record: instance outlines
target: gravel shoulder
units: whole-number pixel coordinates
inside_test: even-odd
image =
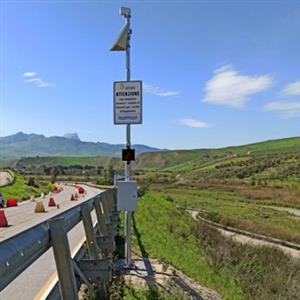
[[[222,300],[221,296],[216,292],[200,284],[172,266],[164,263],[156,259],[142,258],[136,255],[133,256],[135,268],[124,274],[125,283],[132,286],[136,289],[142,289],[146,290],[150,288],[155,289],[163,289],[172,295],[174,293],[179,293],[183,295],[185,299],[204,300]]]

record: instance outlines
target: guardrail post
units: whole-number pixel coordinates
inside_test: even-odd
[[[101,198],[100,194],[95,200],[94,205],[95,203],[95,209],[97,217],[99,232],[100,236],[106,236],[107,234],[107,228],[106,228],[104,212],[101,206]]]
[[[108,191],[108,197],[110,200],[110,208],[112,213],[115,213],[117,210],[117,203],[116,192],[116,188],[114,188]]]
[[[109,205],[107,195],[107,191],[102,194],[102,198],[101,205],[104,213],[105,223],[107,229],[107,235],[111,235],[114,236],[114,230],[112,226],[111,219],[111,213],[109,207]]]
[[[97,245],[96,241],[96,237],[94,231],[93,226],[90,209],[88,204],[84,204],[81,206],[82,218],[85,232],[86,236],[86,241],[89,254],[90,258],[93,259],[97,259],[99,258]]]
[[[114,194],[114,190],[111,190],[107,191],[105,200],[106,202],[108,214],[109,222],[115,232],[113,233],[117,233],[116,232],[118,221],[118,214],[117,210],[116,205]]]
[[[104,213],[107,224],[110,220],[111,213],[108,201],[107,195],[108,191],[105,191],[102,195],[102,199],[101,203]]]
[[[109,256],[115,251],[115,247],[114,236],[108,232],[109,225],[106,224],[106,219],[108,219],[104,212],[104,210],[101,204],[103,203],[104,199],[103,195],[102,195],[97,198],[96,198],[94,203],[98,221],[98,229],[99,235],[96,236],[96,237],[98,248],[101,252],[101,257],[104,258]]]
[[[49,225],[51,238],[56,266],[58,275],[60,288],[61,298],[64,300],[68,300],[72,299],[77,300],[78,296],[76,281],[74,271],[67,234],[67,233],[64,227],[64,218],[57,218],[49,221]]]

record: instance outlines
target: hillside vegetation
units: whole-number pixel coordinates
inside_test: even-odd
[[[50,167],[61,166],[65,167],[76,166],[99,166],[108,167],[110,166],[115,167],[120,164],[120,159],[115,157],[99,157],[63,156],[57,157],[49,156],[47,157],[25,157],[11,163],[15,168],[20,169],[24,168],[29,170],[42,168],[43,166]]]
[[[184,209],[177,206],[170,197],[151,192],[139,199],[138,208],[133,217],[133,249],[139,256],[156,258],[168,265],[172,265],[203,285],[215,290],[225,299],[236,300],[241,299],[256,299],[260,300],[271,299],[299,299],[300,293],[298,286],[300,279],[299,262],[287,256],[278,249],[239,244],[221,235],[219,231],[199,222],[194,221]],[[160,289],[153,293],[143,291],[126,289],[125,295],[131,295],[128,299],[172,299],[172,295],[167,295]],[[123,227],[119,232],[123,233]],[[185,299],[189,299],[186,295]]]
[[[251,156],[249,157],[258,156],[291,153],[300,153],[300,137],[292,137],[294,138],[281,139],[262,142],[247,145],[214,149],[177,150],[171,151],[166,151],[151,153],[144,153],[139,156],[136,165],[136,169],[160,169],[178,166],[178,170],[186,168],[188,169],[211,161],[227,159],[233,158],[237,156]]]
[[[54,188],[54,185],[48,182],[49,181],[39,180],[35,179],[33,185],[29,185],[27,179],[20,175],[15,173],[15,180],[13,184],[5,187],[0,188],[0,192],[3,194],[5,199],[14,198],[20,201],[21,200],[25,200],[30,199],[31,196],[37,197],[41,195],[41,193],[47,193]]]
[[[258,247],[250,243],[240,244],[223,235],[200,221],[194,223],[188,222],[187,208],[199,211],[200,216],[217,223],[300,244],[300,138],[290,138],[236,147],[231,147],[220,149],[208,149],[173,151],[141,154],[137,162],[136,177],[141,187],[140,192],[146,194],[140,201],[138,210],[135,215],[139,239],[150,257],[156,257],[167,263],[173,264],[188,275],[219,292],[226,299],[298,299],[300,295],[300,285],[299,262],[277,249],[268,247]],[[216,276],[227,276],[223,288],[221,278],[218,279],[219,286],[212,283]],[[197,266],[200,259],[199,254],[212,271],[203,266]],[[196,248],[189,242],[195,238],[197,242]],[[198,258],[187,263],[189,256]],[[177,251],[183,242],[183,249]],[[194,267],[198,270],[192,271]]]
[[[264,177],[281,178],[285,178],[288,176],[299,176],[300,141],[299,137],[269,141],[241,146],[213,149],[180,150],[149,152],[138,155],[137,159],[133,164],[133,168],[139,173],[142,171],[157,171],[183,174],[190,173],[189,179],[200,177],[205,178],[227,178],[231,177],[240,178],[249,178],[254,176],[258,179],[263,179]],[[7,165],[11,167],[35,172],[45,167],[83,167],[100,168],[111,167],[122,173],[123,165],[120,158],[114,157],[68,156],[50,156],[42,157],[39,156],[35,157],[26,157],[13,161]]]

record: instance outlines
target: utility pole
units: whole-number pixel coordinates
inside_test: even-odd
[[[126,124],[126,151],[130,152],[129,154],[134,153],[134,149],[131,149],[131,124],[141,124],[141,113],[136,117],[137,121],[132,120],[132,114],[128,112],[121,116],[120,116],[126,109],[130,103],[125,104],[126,100],[126,90],[125,85],[131,84],[135,85],[130,87],[129,92],[138,88],[138,92],[140,97],[141,89],[141,82],[131,82],[130,57],[130,38],[132,32],[130,26],[131,8],[121,7],[119,14],[125,17],[125,24],[117,40],[110,50],[113,51],[126,51],[126,67],[125,72],[126,82],[120,83],[114,82],[114,99],[125,91],[124,97],[119,99],[120,102],[116,106],[116,100],[114,100],[114,124]],[[133,209],[132,206],[119,209],[125,211],[125,265],[128,269],[132,266],[131,255],[131,229],[132,217],[131,213]],[[131,160],[135,159],[131,157],[132,158],[123,159],[125,162],[125,183],[131,184]],[[118,87],[122,93],[116,93],[116,84],[118,84]],[[122,112],[118,111],[119,107],[123,107]],[[141,100],[138,100],[138,104],[141,104]],[[136,199],[131,199],[135,202],[136,202]],[[124,202],[128,202],[126,198]]]
[[[130,268],[132,264],[131,259],[131,231],[132,215],[131,211],[125,211],[125,260],[126,266]],[[120,12],[125,18],[128,32],[126,52],[126,81],[131,81],[130,58],[130,42],[131,30],[130,26],[131,10],[128,8],[121,8]],[[131,124],[126,124],[126,148],[129,149],[131,148]],[[125,161],[125,181],[131,181],[131,161]]]

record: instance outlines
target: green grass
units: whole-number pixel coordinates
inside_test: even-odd
[[[206,171],[214,169],[217,167],[223,165],[221,164],[226,164],[239,162],[246,161],[250,159],[250,156],[245,157],[243,156],[239,157],[221,159],[217,161],[212,161],[202,165],[196,169],[198,170],[196,171]]]
[[[196,237],[192,233],[192,229],[196,223],[187,213],[175,207],[173,203],[156,194],[147,194],[138,201],[138,209],[134,216],[135,235],[133,237],[133,246],[136,252],[142,250],[143,256],[148,255],[153,258],[157,258],[172,265],[194,279],[208,287],[216,290],[226,299],[244,299],[243,294],[235,278],[224,272],[215,272],[206,260],[198,246]]]
[[[175,294],[174,293],[170,294],[160,289],[156,289],[152,288],[144,290],[142,289],[137,289],[131,286],[127,285],[125,285],[124,290],[124,295],[122,299],[129,300],[184,300],[188,298],[186,297],[179,293]]]
[[[183,173],[194,169],[199,167],[199,163],[202,165],[202,162],[201,162],[198,163],[192,160],[193,161],[189,161],[182,163],[180,163],[170,167],[164,168],[161,170],[164,171],[179,172],[183,172]]]
[[[28,199],[32,196],[38,196],[42,194],[40,193],[46,193],[53,189],[53,185],[48,183],[49,182],[41,181],[36,181],[36,182],[39,186],[39,188],[28,186],[26,181],[23,176],[19,175],[15,173],[15,180],[14,184],[11,185],[3,188],[0,188],[0,192],[4,195],[5,199],[14,198],[18,200],[24,200]]]
[[[184,173],[190,171],[204,171],[211,170],[225,163],[233,163],[237,162],[246,161],[250,159],[252,157],[248,156],[240,156],[242,157],[226,158],[222,158],[198,164],[194,161],[190,161],[170,167],[163,169],[163,171],[167,171],[178,172]]]

